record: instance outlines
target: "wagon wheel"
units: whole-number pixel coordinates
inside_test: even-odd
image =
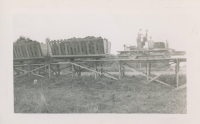
[[[164,52],[163,57],[166,58],[170,58],[171,57],[171,53],[169,51],[165,51],[167,52]]]
[[[129,58],[134,59],[138,58],[137,57],[135,52],[134,54],[133,52],[129,54]]]

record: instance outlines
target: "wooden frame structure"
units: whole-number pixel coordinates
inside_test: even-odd
[[[15,44],[13,46],[13,57],[14,61],[23,60],[41,59],[43,58],[44,54],[43,49],[42,51],[40,43],[36,42],[29,42],[31,43],[27,43]]]
[[[153,81],[154,81],[158,82],[167,86],[174,87],[170,85],[165,83],[165,82],[158,80],[157,78],[161,76],[163,74],[156,75],[155,77],[151,77],[150,75],[151,69],[151,63],[166,62],[171,62],[176,65],[175,66],[171,66],[171,67],[165,70],[166,71],[167,71],[173,68],[174,67],[175,67],[176,83],[176,87],[179,87],[179,66],[180,62],[186,62],[186,58],[162,58],[158,59],[119,59],[103,60],[88,60],[91,61],[99,62],[114,61],[118,61],[119,63],[119,79],[121,79],[125,74],[125,68],[134,72],[140,72],[140,74],[144,76],[145,78],[146,76],[146,80],[147,84]],[[144,72],[134,67],[129,64],[128,63],[128,62],[135,63],[146,63],[146,72]]]
[[[30,74],[41,77],[43,78],[44,76],[40,74],[40,70],[44,68],[46,69],[44,70],[48,73],[50,72],[50,68],[49,70],[47,69],[51,67],[50,66],[50,64],[22,64],[18,65],[14,65],[14,71],[17,71],[17,73],[22,72],[23,72],[23,73],[13,77],[16,78],[26,75],[30,75],[28,76],[32,75]]]
[[[110,52],[111,43],[107,40],[102,38],[88,37],[90,38],[85,37],[87,38],[76,38],[60,40],[56,40],[50,41],[50,39],[46,39],[47,47],[48,54],[49,54],[54,58],[67,58],[71,59],[78,58],[103,58],[107,56]]]
[[[48,77],[50,77],[55,74],[55,75],[59,76],[61,71],[62,70],[67,69],[68,73],[65,75],[71,75],[73,78],[76,74],[81,77],[81,72],[84,70],[94,73],[94,76],[96,80],[98,76],[100,77],[104,76],[114,80],[120,80],[125,75],[126,71],[126,69],[130,70],[134,72],[138,72],[143,76],[146,78],[146,83],[148,84],[154,81],[170,87],[175,88],[175,87],[157,79],[163,74],[159,74],[154,77],[151,76],[151,64],[153,63],[166,62],[170,62],[174,65],[172,67],[171,65],[168,69],[164,70],[167,71],[175,67],[176,83],[176,88],[180,87],[179,86],[179,68],[180,62],[186,62],[186,58],[175,58],[165,59],[161,58],[163,59],[109,59],[91,60],[77,61],[65,62],[61,62],[45,64],[30,64],[18,65],[14,65],[14,69],[20,71],[24,72],[24,73],[15,77],[15,78],[20,77],[27,74],[30,75],[32,74],[41,77],[45,77],[39,73],[35,72],[38,71],[43,68],[45,68],[46,72],[48,73]],[[118,70],[119,68],[118,77],[109,73],[110,72],[105,72],[102,65],[106,62],[115,62],[119,63],[119,65]],[[130,65],[130,63],[146,63],[146,71],[144,72],[141,70]],[[86,65],[87,62],[93,62],[93,66]],[[67,65],[66,67],[60,68],[60,65]],[[23,68],[27,66],[28,67],[27,69]]]

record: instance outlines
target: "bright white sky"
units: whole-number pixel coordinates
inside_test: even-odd
[[[141,28],[145,34],[145,30],[149,30],[149,36],[153,36],[152,37],[154,41],[163,41],[168,40],[170,48],[173,48],[177,50],[186,50],[186,43],[189,42],[191,33],[193,30],[193,20],[190,19],[195,15],[191,13],[192,7],[196,5],[188,1],[184,0],[175,0],[177,1],[169,0],[164,1],[156,0],[149,1],[139,0],[129,0],[119,1],[109,0],[99,1],[81,0],[69,1],[58,3],[57,4],[54,0],[53,3],[47,3],[46,1],[42,1],[34,2],[34,4],[30,2],[22,4],[21,2],[20,7],[27,10],[16,14],[13,19],[14,41],[20,36],[24,36],[40,42],[45,42],[45,38],[49,37],[49,38],[53,40],[60,39],[66,39],[74,37],[80,37],[93,36],[98,37],[100,36],[107,39],[111,42],[111,53],[116,54],[116,51],[123,50],[123,44],[129,44],[136,45],[136,41],[138,30]]]

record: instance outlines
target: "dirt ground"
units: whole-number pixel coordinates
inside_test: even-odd
[[[14,80],[14,112],[17,113],[164,113],[183,114],[187,113],[186,108],[186,95],[186,89],[182,89],[177,91],[171,91],[174,89],[159,83],[153,82],[149,84],[145,84],[146,78],[139,75],[131,76],[127,76],[117,81],[109,79],[105,77],[99,78],[95,80],[93,75],[85,76],[71,78],[71,76],[64,76],[63,76],[51,78],[52,79],[44,78],[39,78],[34,76],[24,77],[19,78]],[[175,75],[163,75],[159,79],[171,85],[175,86]],[[180,75],[180,85],[186,84],[186,75]],[[37,79],[37,84],[32,83]]]

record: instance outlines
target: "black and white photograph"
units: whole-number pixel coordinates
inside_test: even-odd
[[[198,14],[193,12],[198,12],[198,6],[200,2],[196,1],[180,0],[170,1],[164,0],[160,1],[156,0],[127,0],[123,1],[117,0],[93,0],[85,0],[47,1],[16,1],[11,3],[2,2],[13,11],[9,11],[11,17],[9,26],[10,32],[9,43],[9,47],[2,42],[0,54],[5,58],[4,53],[9,55],[9,64],[3,61],[1,66],[7,68],[9,65],[10,71],[4,73],[10,78],[2,77],[9,80],[11,89],[2,94],[2,102],[8,91],[13,96],[10,98],[12,109],[8,108],[12,111],[13,116],[35,116],[40,115],[49,116],[62,114],[63,116],[76,115],[121,115],[134,116],[146,114],[149,115],[174,115],[169,122],[165,119],[161,120],[156,123],[169,123],[173,121],[180,124],[181,120],[176,119],[177,115],[185,116],[192,112],[188,110],[188,102],[194,97],[188,98],[188,88],[194,79],[192,81],[188,78],[188,74],[195,76],[199,74],[194,70],[189,74],[193,70],[188,68],[192,62],[190,50],[194,50],[200,43],[196,44],[195,38],[199,33]],[[3,17],[9,16],[4,13],[0,19],[6,21]],[[198,59],[199,54],[191,55]],[[2,33],[2,38],[7,36]],[[6,29],[2,23],[2,29]],[[6,109],[2,104],[3,111]],[[198,63],[194,62],[192,67]],[[2,11],[6,8],[2,6]],[[182,123],[188,123],[187,120]],[[141,120],[145,122],[145,118]],[[3,32],[7,30],[0,30]]]

